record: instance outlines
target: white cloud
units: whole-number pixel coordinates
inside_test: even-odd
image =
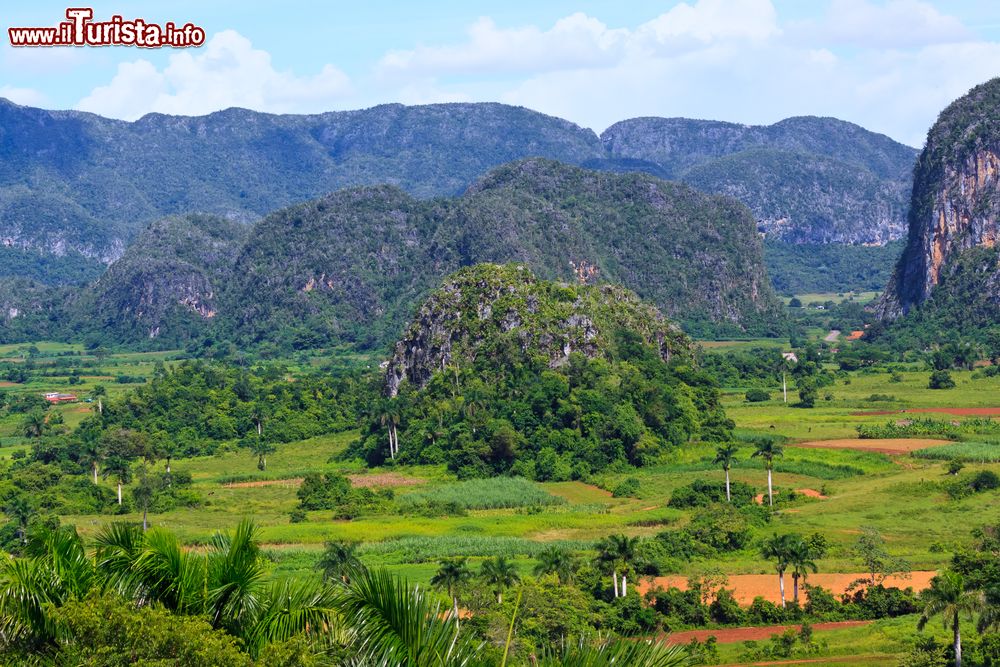
[[[161,71],[146,59],[120,64],[117,73],[108,85],[97,87],[77,104],[75,108],[121,119],[133,120],[149,112],[190,115],[199,115],[234,106],[278,113],[301,113],[327,111],[351,93],[350,81],[343,72],[331,65],[325,65],[317,75],[303,77],[275,70],[266,51],[254,49],[250,41],[235,31],[228,30],[215,34],[198,53],[184,52],[171,55],[166,66]]]
[[[601,22],[582,13],[577,13],[557,21],[552,28],[544,31],[535,26],[506,29],[498,28],[492,19],[483,17],[470,26],[467,32],[468,39],[464,44],[445,46],[421,46],[411,50],[390,51],[380,60],[377,71],[384,76],[421,74],[500,73],[536,72],[581,67],[593,67],[612,63],[620,57],[623,40],[627,34],[627,30],[611,30]]]
[[[39,91],[29,88],[16,87],[8,85],[0,86],[0,97],[5,98],[17,104],[28,106],[41,107],[47,106],[49,102],[47,96]]]
[[[804,42],[820,42],[827,45],[846,45],[873,48],[903,48],[966,41],[973,37],[973,33],[956,18],[939,12],[932,4],[918,0],[890,0],[881,5],[864,0],[833,0],[824,18],[792,24],[791,29],[800,33],[800,39]]]

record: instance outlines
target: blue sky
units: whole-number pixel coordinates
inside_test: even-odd
[[[115,14],[157,22],[196,23],[207,30],[208,44],[196,50],[119,48],[12,49],[4,38],[0,53],[0,94],[22,104],[62,109],[75,108],[132,121],[145,113],[201,114],[235,105],[285,114],[361,108],[388,102],[497,101],[531,107],[600,131],[617,120],[643,115],[700,117],[746,123],[771,123],[788,116],[809,114],[840,117],[918,147],[940,109],[973,85],[1000,74],[1000,11],[995,0],[748,0],[624,1],[508,0],[502,3],[445,0],[413,2],[257,2],[213,1],[135,2],[124,0],[93,5],[98,20]],[[66,4],[40,1],[4,9],[4,26],[54,26],[64,15]]]

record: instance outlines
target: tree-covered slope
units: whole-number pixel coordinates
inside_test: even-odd
[[[904,235],[910,176],[916,150],[850,123],[830,118],[796,117],[768,126],[749,126],[730,123],[673,118],[636,118],[615,124],[602,133],[602,142],[611,156],[655,164],[670,178],[685,181],[704,191],[731,194],[749,206],[768,235],[783,241],[823,243],[883,243]]]
[[[386,366],[385,400],[369,406],[364,436],[350,452],[377,466],[391,458],[403,463],[445,463],[462,478],[515,474],[543,481],[582,478],[613,465],[654,463],[672,447],[696,438],[712,440],[730,437],[732,425],[721,408],[717,388],[708,377],[692,369],[693,353],[690,340],[652,306],[621,287],[559,283],[538,279],[523,265],[480,264],[451,275],[424,301]]]
[[[271,115],[236,108],[195,118],[150,114],[131,124],[86,113],[35,109],[0,100],[0,240],[9,247],[39,249],[56,256],[71,249],[106,263],[122,255],[125,247],[148,223],[163,216],[199,211],[250,222],[273,210],[347,186],[393,183],[418,196],[457,194],[489,168],[517,158],[540,155],[575,163],[604,154],[596,135],[569,122],[522,108],[496,104],[450,104],[419,106],[385,105],[364,110],[307,115]]]
[[[79,292],[77,300],[69,308],[68,317],[78,320],[78,330],[97,334],[104,338],[125,342],[158,338],[158,346],[176,346],[205,332],[208,323],[218,314],[220,293],[231,278],[232,268],[247,231],[245,226],[216,216],[189,215],[161,219],[148,227],[122,257],[90,288]]]
[[[502,166],[484,177],[463,196],[455,199],[417,200],[392,187],[350,189],[273,214],[253,228],[224,297],[222,322],[249,344],[281,338],[294,345],[311,345],[334,339],[377,345],[396,338],[421,297],[442,278],[461,267],[482,262],[522,262],[544,278],[623,284],[686,324],[732,330],[777,331],[783,327],[782,313],[762,266],[761,244],[748,211],[734,200],[701,194],[687,187],[643,175],[594,172],[546,160],[533,159]]]

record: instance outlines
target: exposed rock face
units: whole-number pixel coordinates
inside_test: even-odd
[[[386,393],[396,396],[404,380],[422,388],[439,371],[471,361],[481,355],[497,355],[510,346],[528,355],[543,358],[551,369],[565,364],[574,351],[593,358],[608,354],[616,335],[624,330],[636,335],[645,343],[655,345],[664,360],[691,353],[691,343],[684,334],[655,308],[642,302],[634,293],[615,285],[589,286],[555,283],[537,279],[526,266],[481,264],[463,270],[452,276],[423,303],[402,339],[396,344],[385,373]]]
[[[993,248],[1000,237],[1000,77],[977,87],[945,109],[928,135],[927,144],[918,161],[912,195],[908,242],[892,280],[875,308],[883,318],[892,319],[900,316],[934,296],[936,287],[943,283],[963,255],[975,248]],[[977,271],[983,274],[982,289],[987,290],[998,281],[981,262],[990,260],[977,257]]]
[[[245,226],[214,216],[190,215],[161,219],[147,228],[136,242],[97,282],[92,290],[83,294],[76,308],[77,316],[84,319],[94,318],[103,325],[105,334],[113,338],[128,340],[140,338],[154,339],[166,333],[172,342],[179,342],[203,329],[206,322],[215,318],[219,311],[219,294],[231,277],[232,269],[246,232]]]

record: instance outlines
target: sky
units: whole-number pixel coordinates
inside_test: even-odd
[[[488,3],[471,0],[279,2],[221,0],[121,1],[93,4],[96,21],[116,15],[156,22],[194,23],[207,31],[206,45],[191,49],[141,49],[133,47],[12,48],[5,34],[0,42],[0,95],[20,104],[53,109],[76,109],[132,121],[150,112],[196,116],[234,106],[276,113],[309,113],[364,108],[378,104],[495,101],[524,106],[600,131],[617,121],[638,116],[687,117],[766,125],[793,115],[837,116],[918,148],[940,110],[971,87],[1000,74],[1000,4],[995,0],[700,0],[671,1],[516,0]],[[3,9],[3,27],[52,26],[64,19],[67,5],[38,0]]]

